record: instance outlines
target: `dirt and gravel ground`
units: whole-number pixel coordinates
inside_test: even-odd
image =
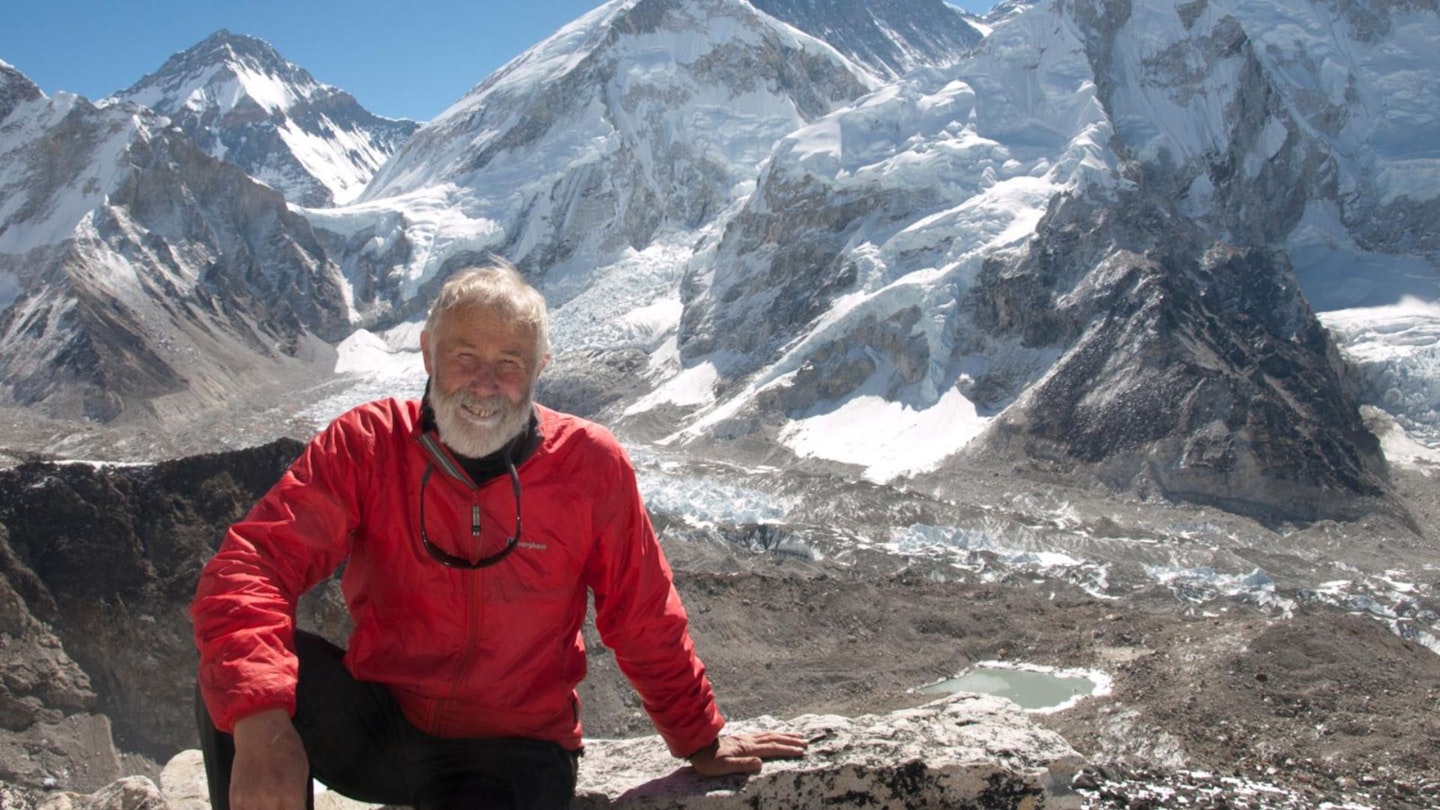
[[[1157,583],[1111,597],[1056,579],[991,566],[983,576],[938,564],[837,565],[764,554],[744,558],[702,543],[668,543],[697,643],[729,716],[877,713],[926,701],[911,688],[954,675],[976,661],[998,660],[1104,671],[1112,677],[1111,693],[1035,719],[1065,736],[1093,765],[1083,778],[1089,807],[1321,807],[1440,808],[1440,656],[1419,641],[1403,639],[1383,616],[1306,598],[1307,587],[1331,568],[1305,576],[1300,561],[1321,557],[1344,570],[1367,561],[1423,574],[1407,609],[1434,626],[1440,555],[1434,530],[1360,523],[1287,532],[1290,549],[1250,551],[1271,561],[1283,607],[1219,595],[1202,598]],[[596,639],[591,638],[592,672],[584,691],[588,733],[598,736],[648,734],[647,722]],[[1437,515],[1435,478],[1411,477],[1412,514]]]
[[[1194,795],[1216,794],[1216,803],[1189,806],[1308,807],[1327,801],[1380,808],[1440,806],[1440,655],[1399,637],[1379,621],[1319,605],[1280,619],[1241,604],[1201,617],[1157,595],[1149,604],[1117,604],[1053,583],[946,584],[904,574],[868,581],[788,572],[783,565],[769,571],[732,575],[681,575],[679,585],[692,617],[695,637],[729,716],[876,713],[926,701],[908,689],[952,675],[973,662],[996,659],[1101,670],[1113,676],[1113,692],[1057,714],[1035,716],[1060,733],[1096,765],[1093,796],[1109,791],[1113,806],[1141,806],[1148,789],[1192,782]],[[599,736],[647,734],[647,722],[602,653],[595,658],[585,697],[589,732]],[[1250,790],[1226,779],[1272,785],[1277,791],[1243,802]]]

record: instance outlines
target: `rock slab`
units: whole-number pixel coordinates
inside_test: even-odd
[[[783,722],[767,717],[731,724],[730,731],[788,730],[811,740],[809,754],[800,760],[768,762],[760,775],[707,780],[669,756],[658,737],[587,744],[574,810],[689,808],[723,810],[730,808],[783,807],[799,810],[845,806],[881,808],[1079,808],[1080,798],[1069,785],[1085,762],[1061,736],[1037,726],[1016,705],[1000,697],[960,694],[913,709],[851,718],[832,715],[807,715]]]
[[[767,762],[761,774],[707,780],[669,755],[659,736],[623,740],[587,741],[573,810],[728,810],[732,808],[778,807],[801,810],[846,806],[876,808],[1013,808],[1020,810],[1078,810],[1083,803],[1070,784],[1085,762],[1060,735],[1035,725],[1015,704],[1001,698],[962,693],[914,709],[866,716],[806,715],[786,721],[765,717],[730,724],[731,733],[784,729],[811,739],[809,754],[801,760]],[[209,810],[204,788],[203,762],[194,750],[180,753],[167,764],[161,782],[168,810]],[[317,798],[317,810],[361,810],[372,807],[326,792]],[[89,806],[85,810],[127,810]]]

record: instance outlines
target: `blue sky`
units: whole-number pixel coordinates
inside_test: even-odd
[[[309,71],[319,81],[348,91],[373,113],[422,121],[433,118],[498,67],[575,18],[602,4],[602,0],[422,0],[412,2],[305,0],[5,0],[0,6],[0,59],[20,70],[48,95],[64,90],[95,100],[122,89],[159,68],[170,55],[185,50],[221,28],[269,41],[286,59]],[[991,0],[951,2],[981,12],[995,5]]]

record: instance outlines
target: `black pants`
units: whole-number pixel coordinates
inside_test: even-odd
[[[562,810],[569,806],[575,790],[578,756],[553,742],[518,738],[490,739],[449,739],[426,734],[406,721],[391,694],[381,685],[356,681],[342,662],[343,650],[316,635],[298,631],[296,645],[300,663],[295,723],[310,762],[311,776],[342,795],[368,803],[412,806],[421,810],[504,808],[508,810]],[[233,737],[216,729],[196,691],[196,714],[213,810],[229,810],[229,787],[234,754]],[[313,798],[307,793],[307,807],[313,807]]]

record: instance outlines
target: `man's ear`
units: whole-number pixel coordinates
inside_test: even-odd
[[[433,370],[431,367],[431,355],[429,349],[429,338],[430,336],[428,331],[422,331],[420,335],[420,348],[425,371],[429,375],[433,375]]]
[[[546,353],[540,360],[535,371],[535,377],[538,378],[539,376],[548,365],[550,363],[552,356],[550,353]]]

